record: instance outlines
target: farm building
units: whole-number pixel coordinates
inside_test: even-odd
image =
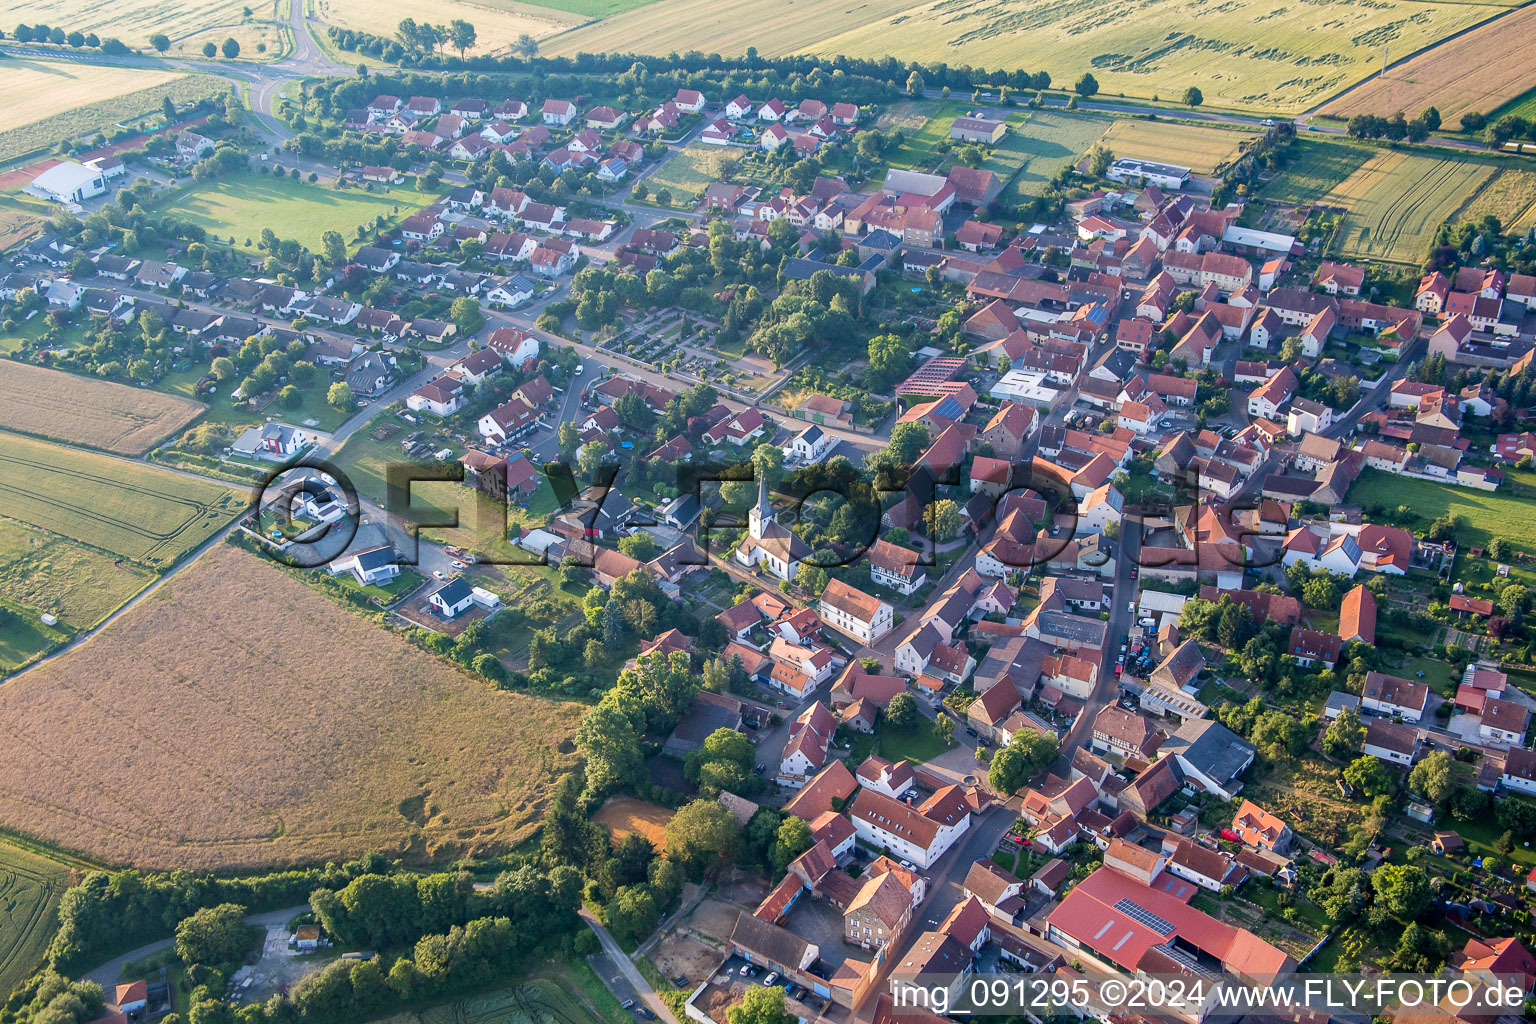
[[[25,190],[34,196],[63,204],[75,204],[106,192],[105,178],[101,170],[83,165],[74,161],[64,161],[40,173]]]
[[[1115,160],[1105,173],[1111,180],[1129,183],[1139,180],[1166,189],[1181,189],[1186,187],[1191,173],[1190,168],[1127,157]]]

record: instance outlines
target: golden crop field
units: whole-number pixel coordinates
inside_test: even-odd
[[[1506,228],[1528,221],[1536,212],[1536,170],[1530,170],[1506,167],[1463,205],[1454,218],[1458,221],[1473,221],[1489,214],[1496,216]]]
[[[205,409],[201,403],[169,394],[66,373],[11,360],[0,362],[0,427],[121,454],[140,455],[171,434],[182,429]]]
[[[1119,157],[1132,157],[1190,167],[1196,174],[1211,174],[1238,155],[1242,143],[1259,138],[1255,133],[1175,123],[1166,121],[1120,120],[1113,123],[1099,141]]]
[[[1433,48],[1325,105],[1320,112],[1347,118],[1362,113],[1390,116],[1400,110],[1411,118],[1432,104],[1438,108],[1447,127],[1456,127],[1462,114],[1469,112],[1488,113],[1536,86],[1536,6],[1528,6],[1508,13],[1460,37]]]
[[[86,63],[35,60],[20,58],[5,62],[5,73],[0,76],[0,131],[33,123],[51,115],[97,103],[117,96],[182,78],[181,73],[151,69],[136,69]]]
[[[738,55],[751,45],[764,55],[803,53],[954,63],[1048,71],[1058,85],[1068,85],[1092,70],[1104,95],[1175,98],[1188,86],[1199,86],[1208,105],[1297,112],[1360,80],[1379,67],[1384,47],[1405,55],[1489,17],[1514,1],[1479,4],[1376,0],[1366,4],[1326,0],[1283,6],[1252,0],[1189,3],[1184,0],[1139,0],[1129,3],[1089,0],[1065,4],[1048,0],[874,0],[852,6],[842,0],[799,0],[791,7],[778,0],[663,0],[556,36],[542,46],[546,52],[612,51],[657,54],[690,50]]]
[[[393,38],[397,23],[406,17],[435,24],[444,24],[459,17],[474,24],[478,33],[474,53],[489,53],[505,47],[525,34],[541,39],[580,24],[587,19],[559,10],[507,0],[476,0],[472,3],[461,0],[392,0],[382,13],[378,0],[316,0],[319,18],[328,24],[371,32]]]
[[[1343,208],[1348,211],[1329,251],[1349,258],[1374,259],[1407,264],[1418,263],[1426,254],[1436,229],[1497,170],[1494,165],[1473,159],[1445,158],[1387,150],[1374,155],[1320,200],[1323,205]]]
[[[0,23],[8,31],[18,23],[47,25],[84,33],[94,32],[103,38],[115,36],[129,46],[144,47],[153,33],[164,33],[174,42],[202,30],[218,27],[238,26],[245,21],[242,11],[247,7],[252,8],[252,18],[276,20],[277,0],[208,0],[199,4],[184,0],[0,0]],[[232,33],[227,30],[219,39]]]
[[[0,686],[0,723],[8,740],[0,751],[0,822],[109,862],[164,869],[210,870],[344,859],[374,850],[416,863],[506,850],[535,830],[548,795],[574,755],[560,752],[577,728],[582,707],[495,690],[350,611],[258,556],[220,544],[73,652]]]

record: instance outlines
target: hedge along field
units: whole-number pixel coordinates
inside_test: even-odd
[[[1493,164],[1466,159],[1446,158],[1383,150],[1370,158],[1354,173],[1319,200],[1321,204],[1347,210],[1344,220],[1330,247],[1330,252],[1349,258],[1372,259],[1415,265],[1425,257],[1438,227],[1498,169]]]
[[[1536,87],[1536,6],[1528,6],[1505,14],[1457,38],[1441,44],[1370,80],[1324,106],[1321,113],[1345,118],[1364,113],[1387,116],[1401,110],[1411,118],[1430,105],[1436,106],[1446,127],[1457,128],[1461,114],[1473,112],[1489,113]]]
[[[141,455],[163,439],[187,425],[207,408],[201,402],[9,360],[0,363],[0,428],[128,455]]]
[[[503,49],[525,34],[541,39],[580,24],[590,16],[542,5],[518,3],[514,0],[475,0],[474,4],[461,0],[391,0],[383,11],[378,0],[315,0],[318,18],[329,25],[370,32],[392,39],[399,21],[410,17],[421,23],[445,24],[454,19],[463,19],[472,23],[477,29],[477,45],[469,54],[484,54]]]
[[[1190,167],[1196,174],[1211,174],[1237,156],[1243,142],[1258,139],[1256,133],[1176,123],[1160,120],[1120,120],[1114,122],[1099,141],[1119,157],[1132,157]]]
[[[119,458],[74,449],[0,431],[0,514],[156,568],[173,564],[245,510],[249,499],[226,486]]]
[[[169,81],[53,114],[27,124],[0,132],[0,163],[12,160],[53,147],[61,140],[89,136],[99,132],[110,135],[117,124],[132,121],[147,114],[158,114],[165,97],[182,106],[228,90],[229,83],[207,75],[180,75]]]
[[[799,0],[788,17],[781,0],[663,0],[550,38],[542,48],[549,53],[634,52],[663,55],[692,49],[738,55],[751,45],[766,56],[801,53],[953,63],[960,59],[976,67],[1049,71],[1056,83],[1066,86],[1092,70],[1104,94],[1173,99],[1191,84],[1202,89],[1207,105],[1297,113],[1365,77],[1380,66],[1383,46],[1405,55],[1485,19],[1517,1],[1477,4],[1376,0],[1369,3],[1326,0],[1278,7],[1263,0],[1229,0],[1216,6],[1174,0],[1075,0],[992,0],[987,4],[931,0],[875,0],[852,7],[843,0]]]
[[[161,869],[216,870],[341,860],[376,851],[414,863],[504,852],[536,831],[552,788],[574,760],[570,746],[583,706],[496,690],[333,601],[261,556],[219,544],[80,647],[0,686],[0,823],[109,862]],[[123,728],[125,709],[151,709]]]

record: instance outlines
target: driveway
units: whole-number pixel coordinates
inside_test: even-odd
[[[602,957],[594,956],[592,960],[605,984],[621,1003],[633,999],[638,999],[662,1020],[670,1024],[681,1024],[670,1009],[639,972],[611,935],[590,910],[583,908],[578,913],[598,938],[603,950]]]

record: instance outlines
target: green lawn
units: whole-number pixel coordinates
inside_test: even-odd
[[[356,577],[350,572],[343,573],[335,578],[341,585],[366,597],[386,603],[391,603],[412,591],[421,584],[423,576],[407,568],[403,568],[395,579],[386,586],[359,584]]]
[[[165,192],[158,206],[179,218],[193,222],[224,241],[233,238],[235,247],[254,252],[263,229],[270,228],[281,239],[293,239],[314,251],[320,251],[322,234],[336,229],[351,246],[357,243],[357,228],[381,216],[394,224],[435,200],[439,194],[402,186],[370,192],[362,189],[341,189],[292,179],[246,173],[215,181],[197,182]]]
[[[671,194],[671,205],[692,209],[698,195],[711,183],[721,180],[728,165],[738,164],[743,155],[741,150],[730,147],[722,147],[694,142],[668,157],[657,170],[646,179],[650,199],[654,201],[659,191],[666,188]]]
[[[66,640],[68,634],[42,624],[35,611],[0,599],[0,671],[8,672],[28,663]]]
[[[1363,506],[1377,505],[1392,509],[1405,504],[1417,513],[1425,524],[1449,512],[1463,517],[1466,524],[1458,536],[1462,543],[1485,548],[1492,539],[1500,537],[1522,547],[1529,546],[1536,535],[1536,510],[1531,502],[1503,492],[1488,492],[1398,476],[1367,467],[1349,491],[1348,501]]]
[[[1493,815],[1487,815],[1474,821],[1462,821],[1451,819],[1441,825],[1460,834],[1467,843],[1470,850],[1477,855],[1495,855],[1507,864],[1511,860],[1527,869],[1536,865],[1536,848],[1527,848],[1517,843],[1510,855],[1495,854],[1494,845],[1505,830]]]
[[[884,724],[878,736],[878,754],[890,761],[906,760],[920,764],[940,755],[952,747],[953,743],[947,743],[938,737],[930,720],[923,718],[919,724],[910,729],[896,729]]]
[[[948,140],[950,127],[955,117],[964,112],[965,107],[958,99],[934,102],[931,110],[915,104],[907,116],[914,117],[926,112],[926,121],[917,130],[905,130],[906,137],[899,148],[885,155],[885,162],[894,167],[923,170],[930,170],[937,162],[936,149],[941,142]]]

